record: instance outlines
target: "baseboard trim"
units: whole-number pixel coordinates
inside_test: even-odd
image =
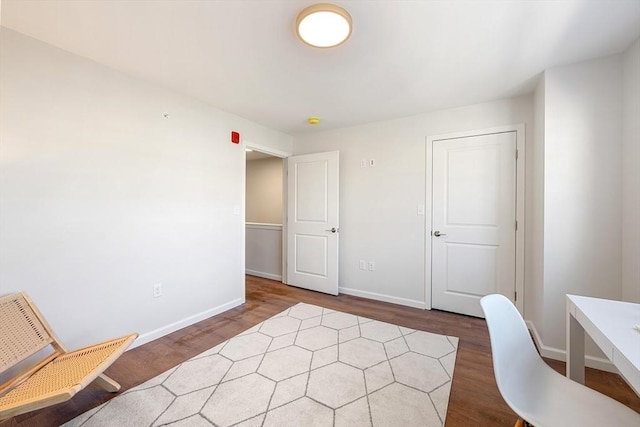
[[[566,352],[565,350],[547,346],[543,344],[542,340],[535,326],[531,321],[527,320],[525,323],[530,331],[532,332],[533,338],[542,356],[556,360],[566,362]],[[585,365],[588,367],[609,372],[618,373],[618,372],[614,365],[607,359],[587,355],[585,358]]]
[[[245,298],[239,298],[221,305],[204,311],[156,329],[142,334],[138,338],[128,349],[132,349],[186,327],[213,316],[238,306],[245,302]]]
[[[421,301],[414,300],[396,297],[378,293],[370,292],[349,288],[339,287],[339,293],[366,298],[379,301],[387,302],[410,307],[416,308],[425,309],[425,303]]]
[[[250,275],[277,281],[282,281],[282,275],[280,275],[264,272],[247,269],[245,271],[246,275]]]

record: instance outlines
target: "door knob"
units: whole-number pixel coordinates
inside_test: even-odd
[[[324,230],[332,233],[334,233],[338,232],[338,229],[335,227],[330,228],[332,229]]]
[[[434,231],[433,234],[435,237],[446,236],[446,234],[442,233],[439,231]]]

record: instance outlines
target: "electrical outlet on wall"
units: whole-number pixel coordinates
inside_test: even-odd
[[[360,270],[366,270],[367,266],[366,268],[366,261],[364,260],[359,260],[359,266]]]
[[[371,271],[375,271],[375,262],[373,261],[369,261],[368,264],[368,270]]]
[[[153,285],[153,296],[156,297],[160,297],[162,294],[162,285],[161,283],[157,283]]]

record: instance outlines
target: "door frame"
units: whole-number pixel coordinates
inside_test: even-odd
[[[433,236],[431,235],[433,202],[432,197],[433,173],[433,143],[436,141],[476,136],[499,133],[516,132],[516,148],[518,154],[516,160],[516,219],[517,223],[515,248],[516,254],[515,278],[517,298],[515,304],[520,313],[524,314],[524,269],[525,203],[525,123],[511,125],[427,136],[426,141],[425,207],[425,309],[431,310],[432,306],[432,242]]]
[[[286,268],[287,258],[287,226],[286,222],[287,208],[287,163],[285,159],[293,155],[291,152],[285,151],[243,140],[242,144],[243,156],[244,160],[243,165],[243,176],[242,209],[241,208],[243,228],[242,226],[243,262],[246,262],[246,161],[246,149],[249,149],[283,159],[282,190],[282,244],[282,283],[287,284],[287,272]],[[246,271],[246,263],[242,271]]]

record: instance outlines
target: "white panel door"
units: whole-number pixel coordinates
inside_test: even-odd
[[[501,293],[514,301],[516,285],[516,131],[433,141],[432,236],[432,308],[483,317],[479,301],[482,296],[493,293]]]
[[[339,210],[338,191],[339,153],[336,151],[288,157],[287,247],[287,283],[291,285],[334,295],[338,295],[338,274]]]

